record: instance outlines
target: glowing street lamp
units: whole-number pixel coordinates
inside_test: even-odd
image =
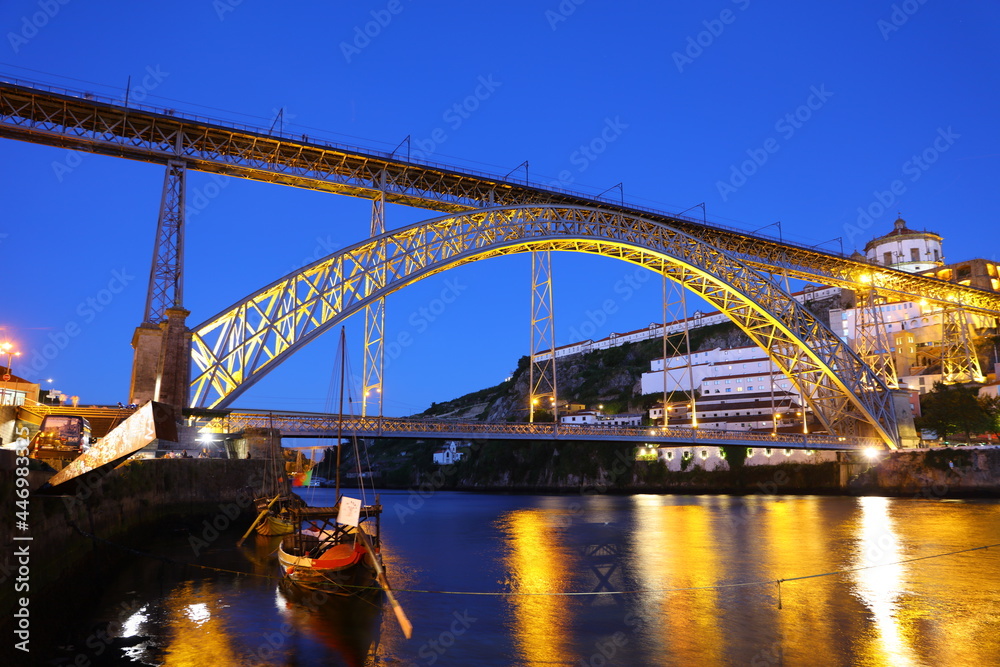
[[[0,405],[6,405],[7,401],[7,388],[12,376],[11,366],[12,366],[12,356],[20,356],[20,352],[14,350],[14,345],[8,341],[0,344],[0,354],[7,354],[7,370],[3,377],[3,387],[2,398],[0,398]],[[13,405],[13,398],[11,401]]]
[[[773,437],[776,437],[778,421],[783,417],[780,413],[773,413]]]

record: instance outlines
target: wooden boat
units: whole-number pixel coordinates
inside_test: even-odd
[[[283,538],[278,550],[278,558],[283,577],[290,583],[302,588],[319,590],[336,595],[363,595],[380,592],[381,552],[380,523],[381,505],[377,498],[374,504],[361,506],[356,527],[338,522],[340,515],[340,504],[333,507],[305,507],[290,512],[300,529]]]
[[[344,397],[344,380],[346,376],[346,346],[344,330],[342,326],[339,345],[340,371],[340,403],[337,434],[335,490],[338,503],[332,507],[292,507],[287,514],[295,527],[292,533],[283,537],[278,549],[278,560],[284,585],[344,597],[357,597],[379,595],[384,591],[407,638],[412,635],[412,626],[393,594],[382,566],[380,520],[382,508],[377,495],[373,504],[365,504],[364,475],[357,476],[360,499],[341,496],[340,477]],[[353,437],[354,456],[359,465],[361,460],[357,439]]]
[[[286,515],[274,514],[267,514],[264,519],[255,526],[258,534],[265,536],[282,536],[290,534],[294,531],[295,525]]]
[[[291,534],[295,529],[295,524],[289,513],[293,508],[305,506],[304,500],[291,491],[290,478],[282,447],[270,429],[268,453],[270,461],[262,488],[254,502],[257,511],[263,515],[255,523],[257,533],[264,536],[282,536]]]

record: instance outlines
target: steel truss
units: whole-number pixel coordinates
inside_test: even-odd
[[[365,309],[363,378],[362,395],[362,417],[367,416],[371,412],[382,417],[383,411],[384,332],[385,314],[385,298],[380,298],[367,305]],[[374,292],[385,286],[385,269],[384,244],[377,240],[375,249],[376,259],[375,264],[377,268],[370,273],[368,292]],[[383,193],[372,203],[371,237],[380,238],[385,232],[385,198]],[[372,404],[377,404],[377,412],[370,410]]]
[[[166,308],[182,306],[183,290],[184,212],[185,202],[186,178],[185,163],[171,160],[167,165],[158,219],[157,229],[143,321],[156,324],[166,319]]]
[[[550,251],[531,252],[532,271],[531,300],[531,329],[528,402],[529,422],[534,422],[535,410],[546,410],[552,413],[554,423],[558,421],[558,414],[554,318],[552,260]]]
[[[898,378],[889,334],[886,325],[882,307],[889,302],[883,297],[879,296],[873,285],[866,291],[857,291],[858,305],[855,316],[855,349],[860,357],[889,388],[895,389],[899,388]]]
[[[963,304],[967,310],[995,317],[1000,313],[1000,294],[877,266],[819,250],[697,220],[578,193],[510,181],[503,177],[434,164],[418,164],[387,153],[340,145],[311,142],[306,137],[184,116],[173,111],[100,100],[87,92],[55,91],[0,81],[0,137],[162,164],[182,158],[190,169],[372,199],[384,194],[386,201],[446,212],[459,212],[495,206],[526,205],[584,205],[659,221],[685,232],[758,270],[780,272],[786,276],[854,290],[865,275],[878,275],[878,293],[894,301],[920,301]]]
[[[985,382],[974,343],[974,334],[966,311],[959,305],[942,310],[942,341],[941,345],[942,365],[942,382],[946,384],[967,383],[981,383]]]
[[[740,326],[797,386],[819,420],[833,435],[854,436],[862,424],[889,446],[896,447],[897,432],[890,391],[851,349],[785,292],[739,260],[697,238],[657,222],[618,213],[580,207],[525,207],[489,209],[418,223],[354,245],[274,282],[193,329],[192,356],[196,369],[191,392],[192,406],[210,407],[225,406],[299,348],[350,315],[394,291],[441,271],[484,259],[531,251],[570,251],[613,257],[659,272],[708,301]],[[370,275],[384,269],[386,280],[380,288]]]

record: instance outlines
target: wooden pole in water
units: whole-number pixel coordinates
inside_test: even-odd
[[[236,547],[241,547],[246,538],[247,538],[269,511],[271,507],[281,496],[280,492],[279,494],[275,496],[261,512],[252,524],[248,530],[237,543]]]
[[[394,595],[388,582],[383,569],[372,546],[368,536],[359,526],[357,530],[358,536],[363,544],[371,559],[375,569],[377,580],[384,590],[391,605],[398,622],[406,638],[409,639],[412,637],[412,624],[408,619],[404,611]]]

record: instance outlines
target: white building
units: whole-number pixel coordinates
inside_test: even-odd
[[[652,323],[644,328],[622,333],[613,333],[603,339],[582,341],[555,348],[556,358],[615,347],[628,343],[660,338],[664,335],[664,325],[657,323]],[[696,310],[691,317],[666,324],[667,335],[730,321],[728,317],[719,311],[705,313]],[[803,290],[792,295],[795,300],[800,302],[825,299],[843,293],[840,288],[809,286]],[[535,358],[540,361],[547,359],[551,356],[549,352],[539,352]]]
[[[641,390],[643,394],[663,393],[666,382],[666,393],[699,391],[702,396],[713,394],[739,394],[746,392],[774,391],[779,392],[797,392],[791,382],[769,358],[766,352],[757,346],[748,346],[728,349],[720,348],[692,353],[689,358],[687,354],[670,357],[666,360],[666,373],[663,358],[652,360],[650,372],[643,373],[641,380]]]
[[[678,448],[659,447],[659,457],[671,471],[687,471],[699,468],[709,471],[731,469],[722,448],[707,446],[694,446],[696,447]],[[797,463],[812,464],[836,461],[836,452],[764,447],[747,448],[747,455],[744,461],[744,466],[759,466],[786,463]]]
[[[895,221],[893,230],[884,236],[875,238],[868,242],[865,247],[865,255],[869,262],[911,273],[928,271],[943,265],[942,237],[934,232],[909,230],[901,217]]]
[[[588,425],[638,427],[642,425],[642,419],[643,415],[639,413],[608,415],[604,415],[600,411],[588,410],[583,410],[560,416],[560,422],[565,425],[576,426]]]
[[[448,465],[457,462],[463,458],[464,452],[458,451],[459,441],[446,441],[444,447],[435,451],[433,455],[433,463],[441,465]]]

